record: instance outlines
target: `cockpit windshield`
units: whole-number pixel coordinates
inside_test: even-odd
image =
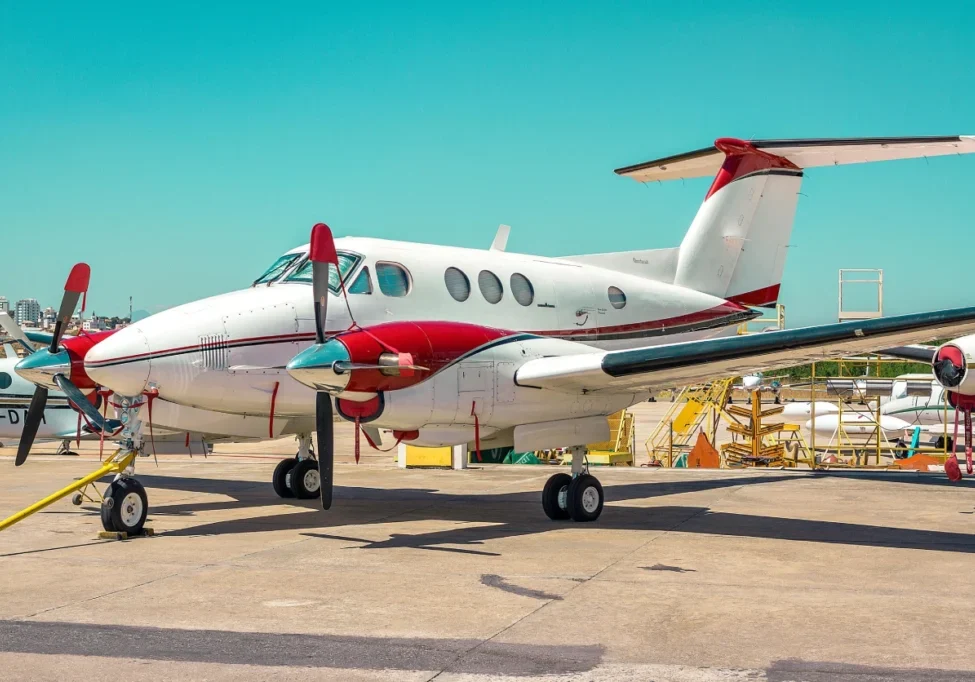
[[[342,280],[346,281],[347,277],[361,260],[360,256],[347,252],[339,251],[337,254]],[[302,264],[297,270],[287,277],[286,281],[293,282],[304,282],[311,283],[312,279],[312,262],[309,260]],[[334,293],[338,293],[339,289],[339,278],[333,265],[329,265],[329,289]]]
[[[254,281],[253,285],[264,284],[274,281],[282,275],[302,254],[298,253],[287,254],[278,258],[258,279]]]

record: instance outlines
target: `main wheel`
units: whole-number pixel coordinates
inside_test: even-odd
[[[567,511],[571,519],[578,522],[588,522],[596,520],[600,516],[603,506],[603,491],[600,483],[594,476],[587,474],[581,474],[572,480],[567,492]]]
[[[111,532],[124,532],[130,535],[138,535],[142,530],[148,513],[148,502],[144,487],[135,479],[128,478],[112,481],[105,493],[101,508],[101,518],[104,530]]]
[[[291,472],[298,463],[296,459],[290,458],[281,461],[275,468],[272,477],[272,485],[275,492],[280,498],[293,498],[294,496],[290,487]]]
[[[549,478],[542,491],[542,505],[546,515],[553,520],[565,520],[570,517],[566,509],[567,493],[573,478],[567,473],[557,473]]]
[[[317,459],[309,459],[300,460],[291,471],[289,478],[290,490],[294,497],[301,499],[310,499],[319,496],[320,492],[320,477]]]

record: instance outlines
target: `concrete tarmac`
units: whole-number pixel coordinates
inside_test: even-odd
[[[337,466],[335,505],[324,513],[315,501],[278,500],[268,483],[274,464],[294,446],[287,442],[221,447],[208,459],[173,456],[139,460],[137,469],[150,494],[152,537],[122,542],[99,540],[98,507],[62,501],[0,534],[0,680],[63,680],[67,675],[128,680],[531,680],[975,680],[975,649],[967,642],[975,611],[975,488],[930,475],[769,471],[691,471],[632,468],[598,469],[608,499],[603,515],[595,524],[554,523],[543,517],[538,494],[555,467],[490,465],[462,472],[395,469],[389,455],[373,455],[357,467],[343,444]],[[95,468],[98,446],[85,444],[79,458],[34,454],[24,467],[14,469],[11,450],[0,449],[0,518]]]

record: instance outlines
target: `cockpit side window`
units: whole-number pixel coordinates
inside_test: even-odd
[[[373,292],[372,283],[369,274],[369,268],[364,266],[348,290],[349,294],[372,294]]]
[[[287,271],[290,266],[297,261],[302,254],[298,253],[287,254],[278,258],[258,279],[253,282],[253,286],[260,284],[270,283],[278,278]]]
[[[341,251],[337,253],[339,265],[343,282],[348,276],[355,268],[362,259],[358,255]],[[285,279],[289,282],[297,282],[312,283],[312,261],[306,260],[298,269]],[[335,266],[329,265],[329,289],[336,294],[339,292],[339,279],[334,267]]]

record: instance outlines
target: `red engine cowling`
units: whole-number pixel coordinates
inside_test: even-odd
[[[347,332],[336,337],[347,349],[352,364],[387,365],[389,369],[351,369],[349,383],[344,390],[352,392],[377,392],[401,389],[419,383],[444,367],[498,339],[511,336],[514,332],[465,323],[436,321],[403,322],[385,323]],[[410,354],[413,363],[425,369],[415,371],[399,371],[396,365],[397,354]]]
[[[70,361],[70,380],[75,386],[84,391],[94,390],[97,386],[86,373],[84,367],[84,360],[87,353],[92,347],[118,330],[107,330],[93,333],[83,333],[73,337],[62,339],[61,345],[67,353]]]

